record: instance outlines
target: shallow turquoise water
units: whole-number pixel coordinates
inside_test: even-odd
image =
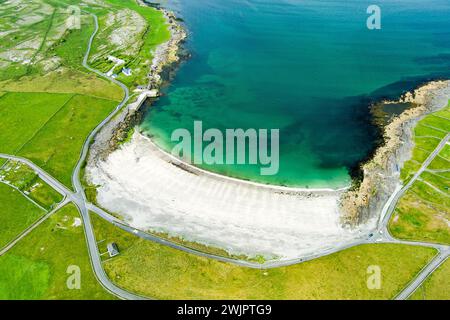
[[[183,19],[190,34],[186,45],[192,57],[183,64],[163,97],[150,108],[141,126],[143,130],[164,148],[171,150],[170,135],[175,128],[193,128],[193,120],[202,120],[204,128],[280,128],[280,170],[276,176],[259,176],[259,166],[243,165],[228,165],[205,167],[211,170],[236,177],[275,184],[316,187],[339,187],[349,184],[350,178],[349,171],[372,152],[377,138],[377,132],[370,125],[368,106],[370,102],[385,97],[394,97],[426,80],[439,77],[448,77],[450,72],[450,1],[438,0],[426,1],[416,0],[376,1],[382,11],[382,30],[370,30],[366,28],[367,8],[373,1],[352,0],[348,1],[214,0],[192,0],[188,1],[169,1],[168,5]]]

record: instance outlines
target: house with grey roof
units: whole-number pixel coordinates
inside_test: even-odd
[[[117,244],[115,243],[108,243],[107,246],[108,253],[110,257],[113,257],[118,255],[119,254],[119,250]]]

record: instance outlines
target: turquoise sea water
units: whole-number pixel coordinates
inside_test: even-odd
[[[450,0],[404,0],[376,1],[350,0],[335,1],[229,0],[177,0],[163,4],[172,9],[183,19],[189,34],[186,48],[193,56],[182,64],[171,84],[165,90],[165,95],[150,108],[140,128],[164,148],[170,150],[173,145],[170,140],[171,132],[177,128],[193,129],[193,120],[202,120],[204,128],[280,128],[280,172],[273,176],[259,176],[259,166],[242,165],[214,166],[205,168],[227,175],[269,183],[294,186],[325,187],[342,187],[350,182],[349,171],[372,152],[377,138],[377,132],[370,124],[369,103],[385,97],[394,97],[426,80],[450,76]],[[382,21],[381,30],[370,30],[366,27],[367,7],[375,3],[381,7]]]

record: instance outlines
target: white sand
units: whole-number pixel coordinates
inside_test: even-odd
[[[251,256],[259,254],[286,259],[301,257],[331,247],[350,242],[362,234],[359,230],[351,231],[340,227],[337,207],[340,191],[286,192],[286,188],[264,187],[242,181],[224,178],[220,176],[203,172],[199,170],[183,169],[173,163],[177,161],[162,152],[147,138],[135,132],[132,140],[110,155],[106,161],[101,161],[87,171],[91,182],[100,186],[98,190],[98,202],[102,206],[125,217],[132,226],[140,229],[162,231],[193,241],[225,248],[232,253],[243,253]]]

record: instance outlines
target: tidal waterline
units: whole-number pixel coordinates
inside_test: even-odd
[[[141,126],[142,130],[164,149],[171,150],[175,143],[170,140],[171,133],[178,128],[193,130],[194,120],[202,121],[204,128],[217,128],[224,131],[228,128],[280,129],[280,170],[274,176],[261,176],[258,165],[202,165],[203,168],[234,177],[272,184],[306,187],[341,187],[350,184],[350,170],[370,155],[379,139],[378,131],[371,124],[370,103],[386,97],[393,98],[425,81],[440,77],[449,78],[450,71],[450,2],[443,0],[422,1],[418,0],[378,1],[382,16],[382,30],[369,30],[366,25],[368,7],[373,1],[353,0],[349,1],[213,0],[194,0],[190,1],[170,1],[164,5],[174,10],[183,20],[189,33],[186,48],[192,55],[180,68],[164,95],[148,111]]]

